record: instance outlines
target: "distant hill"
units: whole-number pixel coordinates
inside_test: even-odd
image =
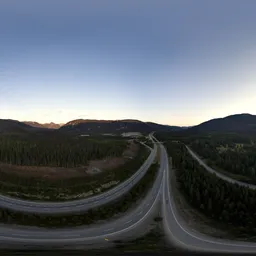
[[[183,127],[175,126],[164,125],[151,122],[147,122],[145,123],[151,127],[153,131],[179,131],[184,129]]]
[[[65,132],[69,132],[89,134],[94,133],[114,133],[118,134],[126,132],[135,132],[148,133],[152,131],[169,130],[173,130],[172,126],[161,125],[154,123],[148,122],[144,122],[137,120],[128,119],[122,120],[98,120],[82,119],[78,119],[69,122],[61,127],[59,130]]]
[[[51,122],[52,123],[47,123],[43,124],[45,128],[54,129],[58,129],[64,124],[58,124]]]
[[[26,124],[25,123],[14,120],[8,119],[0,119],[0,134],[13,133],[22,133],[36,131],[34,130],[38,128],[36,128]]]
[[[30,126],[38,128],[44,128],[43,124],[37,123],[39,122],[27,121],[23,121],[25,122],[21,122],[23,123]]]
[[[56,129],[59,129],[61,126],[61,124],[57,124],[52,122],[50,123],[46,123],[42,124],[37,122],[31,121],[25,121],[22,123],[29,125],[33,127],[40,128]]]
[[[236,115],[232,115],[222,118],[218,118],[207,121],[200,124],[187,129],[184,133],[189,134],[201,133],[216,132],[226,132],[251,133],[256,134],[256,115],[246,114],[234,114]]]
[[[119,134],[128,132],[132,132],[149,133],[153,131],[179,131],[185,129],[177,126],[172,126],[159,124],[151,122],[143,122],[139,120],[128,119],[120,120],[105,120],[79,119],[71,121],[63,125],[59,124],[52,123],[46,124],[41,124],[37,122],[29,121],[20,122],[15,120],[0,120],[0,133],[22,133],[35,132],[43,134],[50,133],[59,134],[57,133],[82,134]]]

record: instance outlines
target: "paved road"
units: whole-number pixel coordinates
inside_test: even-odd
[[[190,147],[186,146],[187,149],[190,154],[194,159],[198,161],[199,164],[205,168],[205,170],[206,170],[211,173],[215,173],[218,177],[228,182],[240,185],[241,186],[248,187],[252,189],[256,189],[256,185],[250,184],[244,182],[238,181],[227,176],[219,172],[218,172],[210,167],[194,152],[192,150]]]
[[[170,179],[173,175],[171,168],[169,169],[168,158],[164,145],[160,145],[161,156],[160,159],[160,168],[157,177],[151,190],[141,204],[135,209],[131,211],[125,216],[117,220],[98,226],[84,227],[69,229],[61,229],[50,230],[39,228],[25,228],[11,227],[7,225],[0,226],[0,237],[1,245],[24,246],[22,245],[42,246],[65,245],[69,246],[74,245],[82,245],[89,249],[92,246],[107,246],[115,240],[131,238],[139,234],[142,230],[146,230],[146,227],[158,207],[159,202],[161,201],[163,221],[163,225],[168,241],[177,246],[186,249],[196,251],[206,251],[242,253],[256,253],[256,243],[237,242],[222,239],[218,239],[210,237],[188,229],[183,219],[179,216],[173,200],[170,185]]]
[[[11,197],[0,195],[0,207],[6,208],[18,211],[26,212],[50,214],[71,213],[75,213],[88,210],[108,203],[122,196],[126,193],[136,184],[137,184],[146,173],[149,167],[152,163],[156,155],[157,147],[155,144],[154,147],[146,161],[142,165],[137,172],[128,179],[122,183],[107,191],[101,194],[93,196],[88,198],[70,201],[64,202],[38,202],[26,200],[19,199]]]
[[[157,176],[153,186],[145,198],[137,208],[131,211],[126,215],[118,220],[112,221],[102,225],[96,225],[89,227],[84,227],[65,229],[56,229],[52,230],[40,228],[24,227],[11,227],[7,225],[0,225],[0,244],[7,246],[11,245],[18,246],[24,245],[37,246],[44,246],[82,245],[87,247],[90,246],[107,246],[107,244],[111,243],[115,240],[133,238],[139,235],[147,230],[147,225],[149,225],[159,208],[158,204],[160,203],[161,199],[163,172],[163,167],[164,159],[162,159],[160,168],[159,168]]]
[[[149,149],[150,150],[154,150],[152,148],[143,142],[139,141],[139,143],[143,145]]]
[[[164,230],[167,236],[168,241],[177,246],[184,249],[195,251],[219,252],[246,253],[256,253],[256,243],[239,242],[221,239],[214,238],[200,233],[193,230],[193,231],[188,228],[185,221],[179,216],[173,200],[172,194],[170,186],[170,177],[173,173],[171,167],[169,170],[168,156],[165,149],[163,145],[160,145],[161,151],[161,160],[163,168],[163,179],[162,206],[163,224]]]

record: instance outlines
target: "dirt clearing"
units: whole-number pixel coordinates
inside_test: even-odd
[[[2,173],[19,176],[26,177],[31,177],[49,179],[65,179],[79,177],[85,177],[92,174],[113,169],[123,165],[128,161],[132,159],[137,154],[139,147],[133,140],[130,140],[127,149],[123,153],[123,157],[111,157],[103,159],[95,160],[90,161],[88,165],[83,167],[69,168],[56,167],[34,166],[22,166],[0,163],[0,175]],[[97,172],[93,172],[92,170],[98,170]]]

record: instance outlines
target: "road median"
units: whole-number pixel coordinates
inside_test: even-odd
[[[40,214],[26,213],[18,212],[6,209],[1,209],[0,211],[1,215],[0,219],[1,223],[14,224],[30,226],[35,226],[49,228],[59,228],[70,227],[93,224],[100,221],[112,218],[119,214],[124,213],[137,204],[137,202],[145,196],[147,192],[152,186],[156,177],[159,167],[159,163],[153,163],[149,168],[147,172],[141,180],[128,192],[124,195],[118,199],[106,205],[92,209],[82,213],[63,214],[51,216],[52,215],[44,215]]]

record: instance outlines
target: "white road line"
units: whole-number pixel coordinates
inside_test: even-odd
[[[124,223],[127,224],[133,221],[131,220],[128,221]]]
[[[251,244],[253,245],[244,244],[240,244],[226,243],[214,241],[202,238],[199,237],[193,234],[192,234],[183,227],[179,222],[174,212],[173,207],[171,201],[172,203],[170,196],[170,191],[169,186],[170,188],[169,182],[166,184],[168,184],[167,188],[168,192],[168,196],[170,204],[169,204],[174,218],[179,227],[187,234],[196,239],[205,242],[209,243],[222,245],[226,246],[243,247],[252,248],[256,248],[256,244],[254,243]],[[168,171],[166,172],[167,176],[166,178],[168,182],[169,180],[169,173]],[[169,165],[167,160],[167,170],[169,170]],[[231,250],[218,250],[221,251],[227,251],[231,252]],[[183,243],[182,241],[179,242]],[[218,251],[217,249],[216,251]]]
[[[83,237],[79,236],[75,238],[70,238],[78,235],[71,235],[67,234],[66,236],[69,238],[64,238],[63,234],[62,237],[56,238],[30,238],[27,240],[26,238],[16,237],[11,237],[0,235],[0,242],[2,238],[3,239],[9,241],[16,241],[14,242],[20,241],[24,242],[25,241],[30,241],[43,243],[48,242],[46,243],[51,242],[51,243],[59,241],[64,242],[62,241],[73,242],[93,240],[106,237],[106,233],[104,234],[92,237]],[[122,230],[115,231],[111,233],[107,234],[109,236],[120,234],[132,229],[145,220],[152,210],[156,205],[158,201],[161,190],[162,192],[163,182],[163,175],[161,175],[160,184],[158,193],[154,199],[152,204],[145,214],[138,220],[134,223],[127,227],[122,229]],[[129,223],[133,221],[132,220],[130,220],[125,223]],[[158,176],[155,181],[156,182],[158,178]],[[156,186],[156,183],[154,183],[154,186]]]
[[[96,195],[88,199],[79,199],[72,202],[73,203],[67,202],[61,202],[47,203],[47,207],[44,203],[40,202],[36,202],[13,198],[6,196],[4,196],[0,195],[0,201],[11,208],[17,208],[18,206],[27,212],[33,212],[31,208],[32,207],[40,206],[39,207],[37,211],[41,212],[45,212],[49,213],[50,210],[57,209],[60,207],[64,207],[62,208],[74,206],[73,213],[75,209],[78,210],[84,204],[89,202],[95,204],[99,201],[100,201],[108,195],[115,196],[116,192],[119,191],[123,190],[124,187],[130,184],[131,184],[138,176],[140,180],[144,175],[151,164],[156,154],[157,147],[158,146],[154,145],[154,149],[150,154],[144,163],[136,173],[132,175],[129,179],[105,193],[98,195]],[[48,212],[45,208],[49,208]],[[95,199],[96,203],[92,201],[94,201]],[[39,208],[43,207],[41,210]],[[67,212],[65,211],[63,210],[63,212]],[[66,211],[69,212],[69,210]]]

